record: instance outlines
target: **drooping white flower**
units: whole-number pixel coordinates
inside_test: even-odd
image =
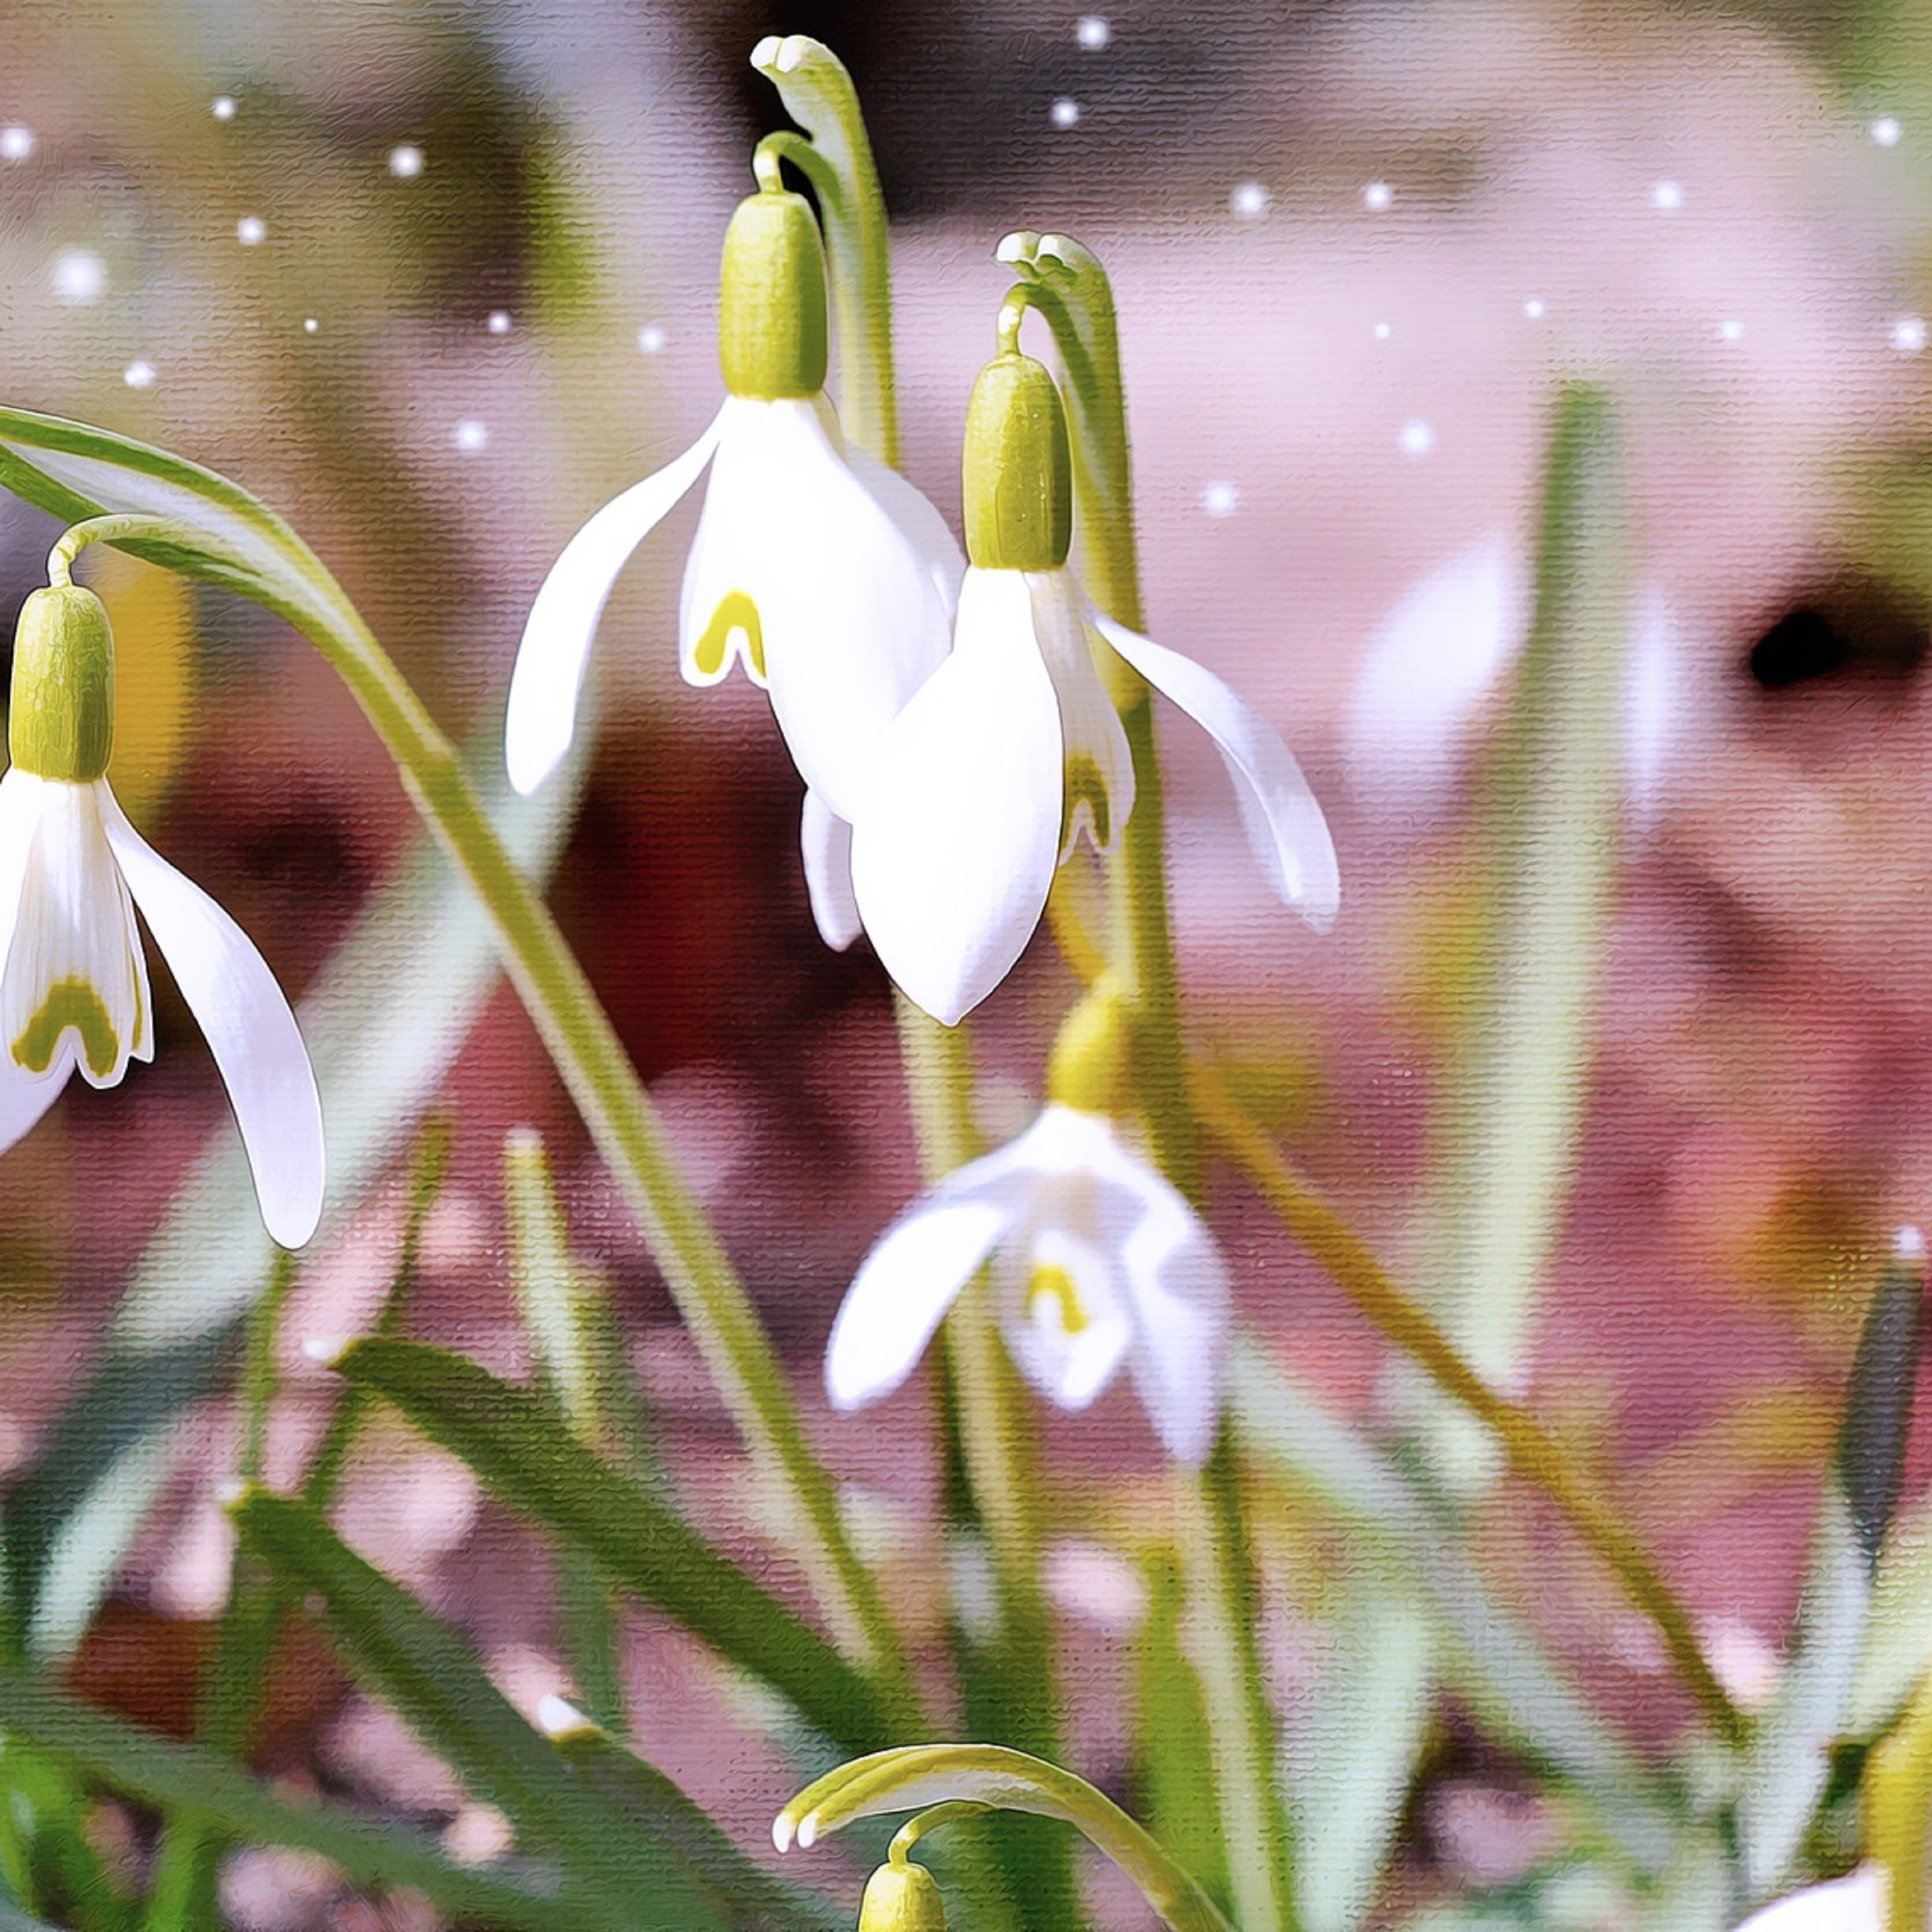
[[[1226,1264],[1208,1230],[1179,1192],[1125,1144],[1110,1119],[1053,1102],[1016,1141],[961,1168],[922,1196],[881,1238],[860,1267],[837,1316],[828,1346],[826,1384],[835,1407],[851,1411],[885,1396],[907,1378],[956,1297],[989,1258],[1000,1328],[1015,1363],[1033,1387],[1063,1409],[1084,1409],[1106,1388],[1124,1362],[1157,1436],[1178,1460],[1198,1466],[1211,1449],[1220,1416],[1230,1330],[1231,1295]]]
[[[1364,794],[1395,798],[1409,812],[1439,808],[1458,775],[1478,716],[1522,653],[1533,616],[1528,568],[1515,550],[1499,535],[1484,539],[1415,582],[1376,626],[1354,683],[1346,730],[1345,752],[1352,775]],[[1626,796],[1640,820],[1656,810],[1677,748],[1690,736],[1684,668],[1690,648],[1682,621],[1658,584],[1640,585],[1631,610],[1624,670],[1622,723]]]
[[[1753,1914],[1736,1928],[1736,1932],[1884,1932],[1886,1882],[1882,1869],[1874,1864],[1864,1865],[1843,1878],[1807,1888],[1779,1900]]]
[[[290,1008],[260,953],[224,909],[152,850],[127,820],[104,776],[111,736],[112,644],[105,611],[91,592],[64,584],[33,593],[22,610],[16,648],[9,730],[14,764],[0,782],[0,1150],[14,1144],[46,1113],[76,1070],[96,1088],[118,1083],[130,1058],[152,1059],[152,996],[134,909],[139,908],[209,1044],[240,1126],[266,1226],[283,1246],[300,1246],[314,1234],[322,1205],[325,1166],[320,1103],[311,1066]]]
[[[513,675],[506,724],[506,758],[512,781],[526,794],[542,784],[568,748],[592,638],[615,579],[631,554],[710,468],[704,507],[688,556],[680,609],[680,665],[688,682],[720,682],[735,662],[769,692],[780,728],[806,784],[836,816],[849,820],[879,734],[945,653],[963,557],[940,515],[903,478],[845,442],[823,386],[826,370],[824,274],[817,224],[800,196],[770,190],[748,197],[734,218],[725,245],[720,324],[721,356],[729,393],[716,416],[689,449],[599,510],[568,543],[543,584],[527,620]]]
[[[856,909],[884,962],[908,996],[938,1019],[952,1024],[997,986],[1024,950],[1045,907],[1056,868],[1081,836],[1108,850],[1134,806],[1132,758],[1102,669],[1116,655],[1208,732],[1229,772],[1250,843],[1274,890],[1319,930],[1331,923],[1340,901],[1336,860],[1324,818],[1295,760],[1270,726],[1204,668],[1109,619],[1089,602],[1066,562],[1069,532],[1064,423],[1052,380],[1040,364],[1012,354],[987,365],[969,409],[966,501],[970,566],[961,590],[952,650],[884,732],[868,797],[852,818],[851,870]],[[975,479],[976,439],[991,475]]]

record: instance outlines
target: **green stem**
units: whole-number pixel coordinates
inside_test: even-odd
[[[1279,1932],[1295,1923],[1290,1846],[1276,1772],[1276,1732],[1256,1634],[1258,1590],[1232,1438],[1226,1427],[1208,1465],[1194,1480],[1186,1496],[1187,1622],[1215,1751],[1216,1795],[1236,1917],[1246,1932]],[[1096,604],[1130,628],[1143,626],[1130,462],[1114,308],[1105,270],[1088,250],[1066,238],[1024,232],[1007,237],[998,251],[1053,329],[1066,382],[1083,580]],[[1136,1012],[1135,1070],[1140,1111],[1154,1157],[1175,1185],[1198,1201],[1202,1190],[1198,1137],[1189,1098],[1165,864],[1163,797],[1149,691],[1139,676],[1117,663],[1112,682],[1132,760],[1136,800],[1114,854],[1114,968]]]
[[[283,560],[299,587],[293,594],[278,580],[254,580],[249,592],[314,643],[348,686],[397,764],[408,796],[478,896],[494,925],[506,968],[592,1136],[637,1216],[689,1331],[751,1453],[781,1485],[800,1559],[838,1642],[876,1673],[896,1722],[916,1730],[919,1704],[905,1661],[871,1576],[846,1534],[830,1480],[808,1448],[794,1398],[751,1302],[701,1208],[677,1172],[662,1124],[594,991],[542,902],[519,872],[480,806],[458,754],[326,568],[290,538]],[[68,532],[69,555],[89,541],[179,546],[181,528],[161,518],[120,515],[89,520]]]
[[[1924,1932],[1928,1910],[1926,1861],[1932,1846],[1932,1674],[1921,1682],[1904,1718],[1876,1748],[1869,1775],[1868,1848],[1887,1874],[1886,1932]]]

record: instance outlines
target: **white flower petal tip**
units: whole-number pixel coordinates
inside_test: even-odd
[[[300,1352],[304,1359],[320,1366],[333,1370],[350,1345],[350,1339],[339,1336],[307,1336],[301,1343]]]
[[[810,906],[816,928],[825,944],[836,952],[848,950],[863,930],[851,879],[851,826],[832,813],[814,792],[807,789],[801,819],[801,850]]]
[[[758,71],[770,74],[790,74],[802,67],[820,44],[808,37],[796,34],[785,36],[766,35],[756,44],[750,57],[750,64]]]
[[[132,826],[102,780],[99,801],[106,848],[151,929],[209,1045],[240,1129],[265,1225],[272,1238],[284,1247],[300,1248],[313,1236],[320,1218],[327,1178],[321,1105],[314,1072],[292,1011],[262,956],[232,918],[204,892],[159,856]]]
[[[889,1229],[862,1266],[836,1321],[827,1356],[826,1385],[836,1407],[858,1408],[903,1382],[965,1282],[991,1257],[1001,1330],[1017,1367],[1043,1397],[1069,1412],[1086,1408],[1110,1385],[1124,1361],[1156,1434],[1175,1459],[1196,1467],[1207,1459],[1219,1426],[1230,1336],[1232,1295],[1225,1263],[1205,1227],[1169,1182],[1124,1144],[1113,1124],[1098,1116],[1051,1104],[1026,1133],[940,1182]]]
[[[1109,644],[1152,686],[1193,719],[1213,740],[1228,772],[1251,848],[1276,894],[1318,932],[1326,932],[1336,919],[1341,899],[1339,866],[1325,816],[1295,760],[1274,728],[1220,679],[1192,660],[1094,612],[1092,621]]]
[[[1875,1864],[1868,1864],[1840,1879],[1805,1888],[1761,1909],[1739,1924],[1735,1932],[1883,1932],[1886,1920],[1886,1889],[1882,1869]]]
[[[512,784],[524,796],[534,793],[554,772],[569,748],[592,638],[616,578],[634,550],[695,484],[718,445],[722,412],[692,446],[664,467],[621,494],[593,515],[566,546],[541,586],[525,626],[512,674],[506,722],[506,760]]]
[[[573,1736],[596,1734],[600,1729],[582,1712],[562,1696],[547,1692],[538,1701],[536,1713],[537,1726],[552,1741],[560,1741]]]

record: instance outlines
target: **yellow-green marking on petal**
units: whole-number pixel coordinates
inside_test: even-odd
[[[694,661],[699,671],[707,678],[719,676],[725,668],[733,632],[743,633],[752,676],[760,685],[766,681],[766,672],[760,622],[757,605],[748,593],[734,590],[721,600],[694,651]]]
[[[1080,806],[1088,808],[1094,844],[1103,852],[1112,847],[1113,831],[1110,802],[1106,780],[1098,762],[1090,755],[1076,752],[1066,759],[1061,836],[1062,855],[1070,851],[1077,831]]]
[[[1065,1269],[1050,1264],[1040,1264],[1034,1269],[1028,1290],[1028,1312],[1036,1322],[1054,1317],[1061,1330],[1069,1336],[1080,1334],[1090,1325],[1090,1318],[1080,1299],[1071,1274]]]
[[[118,1054],[118,1037],[104,1000],[92,985],[77,977],[69,977],[55,982],[32,1020],[12,1045],[10,1053],[16,1064],[28,1072],[40,1075],[48,1071],[63,1032],[71,1028],[79,1036],[88,1068],[96,1077],[104,1079],[112,1072]]]

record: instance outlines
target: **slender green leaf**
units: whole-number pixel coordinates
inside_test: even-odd
[[[1152,1832],[1214,1898],[1228,1894],[1225,1852],[1214,1796],[1213,1744],[1198,1676],[1186,1652],[1183,1629],[1184,1597],[1178,1552],[1166,1546],[1151,1552],[1145,1567],[1149,1608],[1136,1637],[1134,1701],[1136,1786]]]
[[[1836,1456],[1827,1477],[1800,1602],[1794,1652],[1746,1757],[1736,1812],[1745,1893],[1758,1899],[1782,1890],[1830,1778],[1832,1748],[1847,1732],[1881,1551],[1900,1492],[1918,1362],[1925,1273],[1922,1239],[1910,1229],[1876,1292],[1863,1325],[1848,1387]]]
[[[430,1438],[468,1463],[497,1500],[532,1519],[593,1562],[608,1582],[652,1604],[712,1645],[722,1654],[788,1697],[800,1712],[844,1748],[859,1751],[876,1745],[884,1728],[872,1688],[832,1646],[657,1499],[583,1447],[542,1396],[504,1382],[476,1364],[424,1344],[395,1340],[352,1342],[333,1364],[350,1382],[385,1395]]]
[[[230,1763],[199,1748],[163,1740],[89,1708],[22,1667],[0,1665],[0,1726],[32,1740],[45,1754],[90,1781],[171,1814],[190,1816],[225,1836],[311,1851],[330,1860],[356,1883],[418,1889],[441,1909],[506,1932],[584,1932],[583,1910],[488,1874],[452,1867],[419,1837],[329,1802],[292,1804],[280,1799]]]
[[[676,1927],[682,1932],[729,1927],[673,1851],[638,1829],[574,1772],[552,1744],[516,1712],[486,1676],[466,1639],[352,1551],[302,1504],[251,1491],[232,1510],[242,1542],[269,1566],[284,1586],[318,1596],[322,1624],[357,1678],[394,1708],[417,1736],[446,1762],[470,1791],[502,1811],[524,1845],[558,1855],[568,1884],[613,1925]]]

